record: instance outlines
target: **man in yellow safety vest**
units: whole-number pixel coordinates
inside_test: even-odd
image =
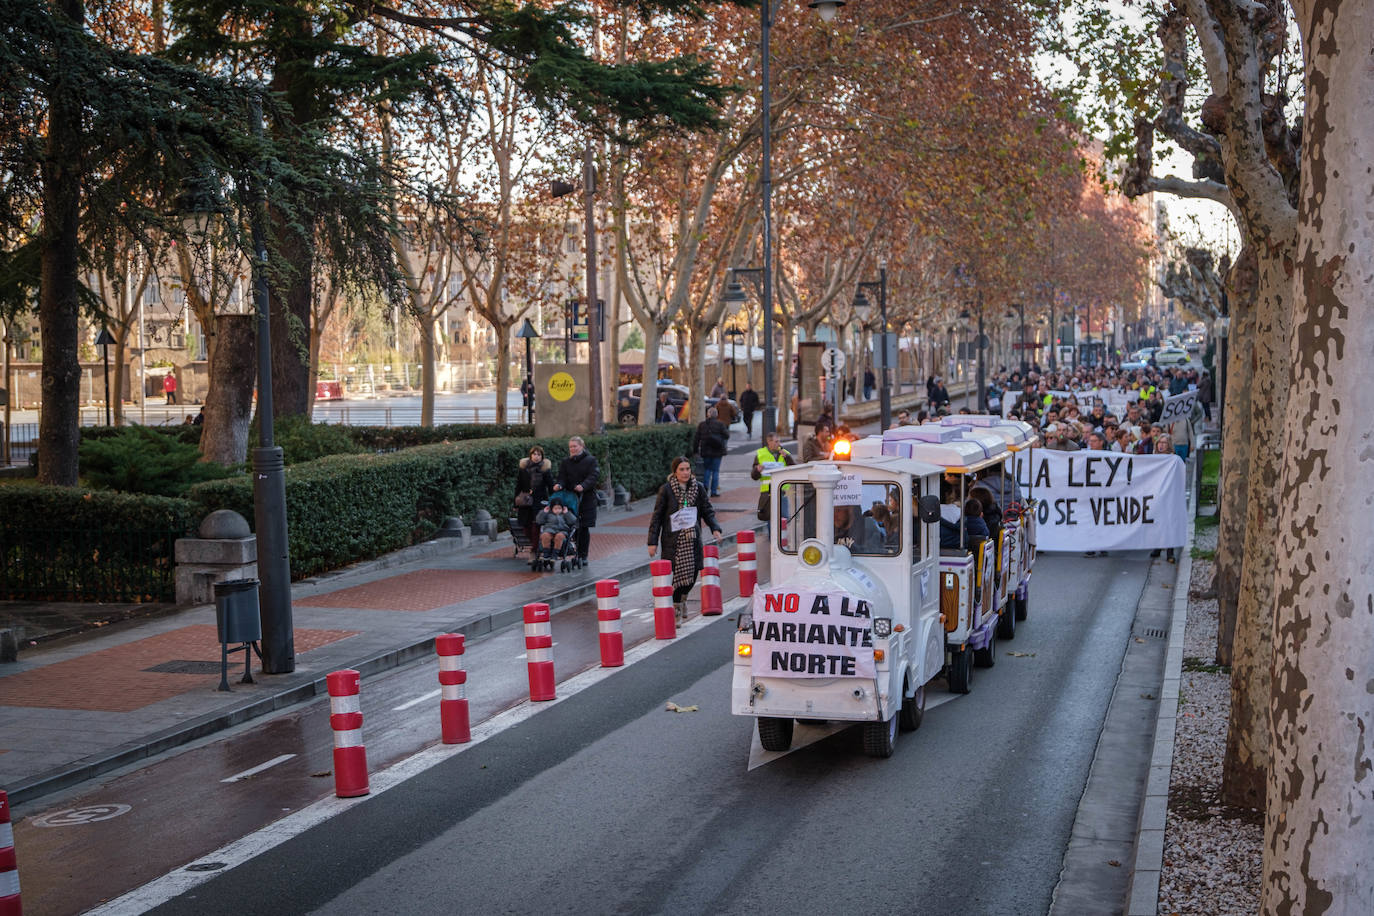
[[[770,471],[777,467],[794,465],[796,461],[794,457],[782,447],[778,433],[774,431],[766,436],[764,446],[757,449],[750,476],[761,483],[757,518],[764,521],[768,519],[770,481]]]

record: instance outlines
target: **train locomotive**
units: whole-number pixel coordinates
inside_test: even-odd
[[[1035,445],[1034,432],[1026,424],[979,416],[974,423],[897,428],[880,435],[838,444],[830,458],[772,472],[769,541],[772,581],[756,588],[751,609],[740,616],[735,639],[731,697],[732,713],[756,717],[760,744],[772,752],[789,748],[796,719],[859,723],[867,755],[890,757],[898,733],[920,727],[929,683],[944,673],[956,693],[970,690],[970,666],[994,662],[996,638],[1012,638],[1019,609],[1023,620],[1034,553],[1033,514],[1005,470],[1014,451]],[[1004,513],[996,538],[961,539],[959,547],[941,547],[942,492],[957,484],[962,495],[974,481],[994,481]]]

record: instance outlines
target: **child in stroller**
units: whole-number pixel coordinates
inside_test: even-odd
[[[531,569],[552,571],[555,559],[559,560],[559,567],[562,572],[581,567],[575,551],[575,537],[577,529],[577,514],[578,498],[576,494],[558,490],[550,498],[545,508],[537,514],[535,521],[540,530],[540,545],[532,560]]]

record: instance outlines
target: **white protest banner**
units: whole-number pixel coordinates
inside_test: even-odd
[[[862,490],[861,483],[857,475],[853,474],[842,475],[834,490],[833,505],[852,505],[857,506],[862,504]]]
[[[870,607],[867,601],[847,594],[785,589],[766,592],[759,588],[753,598],[751,672],[756,677],[847,677],[870,678],[875,677]]]
[[[1169,424],[1178,420],[1186,419],[1190,416],[1197,401],[1197,391],[1186,391],[1177,395],[1173,395],[1166,398],[1159,422],[1163,424]]]
[[[1125,416],[1127,405],[1139,401],[1139,392],[1133,390],[1103,389],[1101,393],[1107,412],[1112,414],[1119,419]]]
[[[1023,493],[1036,499],[1037,549],[1053,551],[1150,549],[1182,546],[1186,540],[1185,463],[1175,455],[1132,455],[1090,450],[1069,452],[1039,449],[1016,455],[1017,480]]]

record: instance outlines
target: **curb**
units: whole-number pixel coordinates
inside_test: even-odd
[[[75,786],[87,780],[316,697],[327,694],[325,675],[288,685],[268,696],[261,697],[133,740],[113,750],[72,763],[7,789],[14,806]],[[434,648],[433,635],[350,664],[365,678],[388,671],[415,659],[432,655]],[[523,620],[523,604],[474,618],[451,630],[474,639]],[[595,580],[572,585],[546,598],[553,614],[596,594]],[[623,585],[650,578],[649,559],[602,578],[616,577]],[[349,574],[401,565],[389,556],[368,562],[366,569],[349,568]],[[722,539],[721,546],[738,545],[735,533]],[[749,530],[760,531],[765,524],[757,522]],[[423,558],[431,554],[422,552],[411,559]],[[426,544],[404,549],[413,552]],[[327,576],[309,581],[316,584]]]
[[[1175,742],[1181,672],[1191,575],[1191,551],[1194,540],[1194,522],[1190,516],[1188,536],[1179,558],[1163,681],[1161,689],[1149,774],[1138,826],[1135,857],[1128,886],[1126,916],[1155,916],[1158,910],[1159,887],[1164,855],[1166,822]]]

